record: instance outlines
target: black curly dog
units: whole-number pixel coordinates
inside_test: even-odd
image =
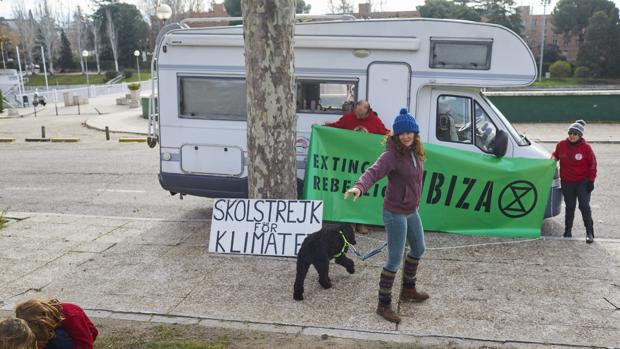
[[[329,289],[331,286],[331,281],[329,277],[329,263],[331,259],[335,257],[336,263],[345,267],[348,273],[353,274],[355,270],[353,261],[344,255],[349,250],[345,240],[352,245],[356,244],[354,231],[350,224],[343,224],[336,228],[325,228],[317,232],[308,235],[303,242],[297,256],[297,272],[294,287],[294,300],[303,300],[304,285],[304,281],[310,265],[314,265],[319,275],[319,282],[324,289]]]

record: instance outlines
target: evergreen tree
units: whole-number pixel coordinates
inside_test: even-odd
[[[580,48],[577,59],[578,65],[588,67],[594,77],[618,77],[620,74],[619,58],[620,54],[620,29],[618,25],[618,18],[610,16],[605,11],[599,11],[593,14],[585,31],[584,37],[584,41]]]
[[[64,31],[65,30],[61,30],[61,44],[60,53],[58,59],[56,63],[61,69],[66,70],[74,69],[76,65],[70,43]]]

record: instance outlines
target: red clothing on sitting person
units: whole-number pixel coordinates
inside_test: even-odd
[[[65,329],[72,338],[74,343],[74,349],[93,349],[94,342],[98,334],[98,330],[85,313],[79,306],[68,303],[61,303],[61,306],[65,319],[61,322],[59,327]]]
[[[596,158],[592,149],[583,137],[575,143],[571,143],[566,139],[559,142],[556,146],[556,148],[552,155],[560,161],[560,177],[562,181],[571,182],[571,183],[583,181],[585,178],[594,183],[597,173],[597,165]]]
[[[368,117],[364,119],[360,119],[356,118],[355,112],[349,112],[342,116],[338,121],[331,123],[325,124],[325,126],[358,131],[360,130],[364,130],[370,133],[383,135],[388,134],[391,130],[386,129],[380,118],[378,116],[371,108],[368,112]]]

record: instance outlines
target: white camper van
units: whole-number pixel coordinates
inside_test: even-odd
[[[421,19],[347,20],[301,23],[295,26],[295,68],[297,108],[297,166],[299,179],[303,180],[306,153],[312,125],[335,121],[358,100],[366,98],[388,128],[402,106],[408,106],[421,126],[423,142],[496,156],[539,158],[549,158],[548,152],[516,131],[501,113],[480,91],[485,88],[527,86],[536,79],[536,64],[531,51],[519,36],[502,26],[465,21]],[[157,115],[151,115],[152,139],[160,144],[160,182],[163,188],[173,193],[213,197],[247,197],[246,97],[243,32],[242,26],[201,28],[179,28],[165,34],[156,50],[153,64],[156,76]],[[559,179],[555,178],[545,217],[559,215],[561,199]]]

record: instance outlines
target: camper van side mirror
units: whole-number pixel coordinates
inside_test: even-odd
[[[508,143],[508,136],[506,132],[502,130],[499,130],[496,135],[494,143],[494,147],[493,154],[498,157],[502,157],[506,154]]]

